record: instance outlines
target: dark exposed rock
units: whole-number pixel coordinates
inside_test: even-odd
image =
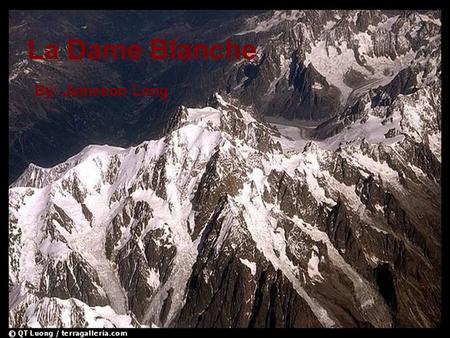
[[[72,228],[74,224],[72,219],[66,214],[64,210],[54,203],[53,206],[55,208],[56,212],[52,214],[51,215],[49,221],[51,222],[55,221],[56,222],[64,228],[70,233],[72,233]]]
[[[391,104],[399,94],[406,95],[413,93],[417,90],[416,73],[409,67],[400,71],[395,77],[388,85],[383,88],[376,89],[379,93],[372,98],[372,107],[379,106],[377,105],[387,106]]]
[[[82,212],[86,219],[92,227],[93,214],[91,212],[84,203],[81,203],[82,211]]]
[[[109,304],[107,297],[100,288],[101,286],[96,271],[84,260],[80,254],[72,252],[66,262],[59,261],[55,264],[49,263],[45,268],[45,272],[41,280],[39,293],[58,298],[65,299],[73,297],[79,299],[89,305],[94,306],[103,306]]]
[[[144,239],[144,243],[146,243],[145,254],[148,264],[149,268],[155,268],[159,273],[161,282],[164,283],[166,282],[171,270],[171,265],[172,261],[175,256],[177,251],[175,246],[169,245],[171,244],[167,238],[163,237],[164,233],[160,228],[155,230],[149,231]]]
[[[168,312],[171,306],[171,302],[174,289],[172,288],[171,288],[168,293],[167,298],[166,298],[162,307],[160,316],[159,320],[163,325],[166,321]]]
[[[276,273],[271,267],[268,271],[263,271],[259,277],[255,292],[255,298],[249,323],[249,327],[284,328],[307,327],[317,328],[322,326],[321,325],[305,303],[292,288],[289,281],[283,275],[279,269]]]
[[[377,285],[381,294],[388,304],[390,306],[395,309],[396,305],[396,295],[394,282],[393,277],[389,264],[385,263],[377,266],[374,270]]]

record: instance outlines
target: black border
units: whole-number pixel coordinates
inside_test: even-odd
[[[444,93],[448,85],[447,65],[448,31],[448,6],[446,2],[437,0],[407,1],[380,0],[376,1],[349,0],[343,1],[322,0],[296,1],[277,0],[272,3],[259,1],[211,1],[207,3],[186,1],[182,3],[163,1],[148,0],[140,2],[125,1],[121,2],[76,0],[70,2],[66,0],[54,1],[43,0],[28,3],[21,1],[3,3],[4,7],[2,19],[5,26],[2,47],[8,49],[3,52],[4,79],[5,89],[2,93],[5,110],[2,116],[4,120],[1,126],[5,129],[1,135],[4,139],[1,149],[6,163],[1,166],[2,182],[2,199],[0,209],[3,215],[1,225],[4,234],[1,239],[4,244],[0,244],[4,250],[1,257],[2,271],[8,271],[8,187],[8,147],[9,141],[8,114],[9,76],[9,10],[56,9],[86,9],[93,10],[108,9],[113,10],[120,9],[124,10],[143,9],[211,9],[215,10],[240,9],[348,9],[437,10],[441,10],[442,34],[442,124],[447,126],[447,97]],[[448,317],[449,306],[447,289],[450,285],[448,278],[448,244],[447,214],[442,207],[442,314],[440,327],[430,329],[410,328],[378,329],[199,329],[117,329],[128,332],[128,337],[179,337],[191,334],[200,337],[212,337],[218,334],[222,334],[236,338],[266,335],[273,337],[277,336],[281,337],[318,336],[333,337],[337,336],[376,337],[385,336],[392,337],[399,336],[436,337],[443,336],[450,328]],[[6,274],[2,274],[1,285],[4,298],[0,307],[2,314],[1,328],[2,337],[8,337],[8,279]],[[447,132],[442,127],[442,202],[446,201],[447,193],[447,182],[446,173],[448,153],[447,142]],[[57,329],[42,329],[38,332],[52,331],[55,338]],[[95,331],[111,331],[111,329],[89,329]],[[66,329],[66,331],[81,331],[76,329]]]

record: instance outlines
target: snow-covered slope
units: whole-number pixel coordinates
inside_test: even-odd
[[[430,89],[394,99],[389,126],[367,105],[370,117],[359,127],[353,125],[326,141],[303,140],[304,147],[295,147],[296,141],[256,118],[251,109],[242,107],[234,100],[216,94],[207,108],[181,108],[171,119],[164,137],[125,149],[107,146],[90,146],[60,165],[46,169],[31,165],[10,188],[10,325],[15,326],[115,327],[129,326],[188,327],[349,327],[434,326],[440,318],[440,124],[432,124],[439,112],[429,102],[437,99]],[[389,139],[383,136],[392,123],[403,135]],[[431,124],[434,130],[418,127]],[[424,110],[413,109],[420,103]]]

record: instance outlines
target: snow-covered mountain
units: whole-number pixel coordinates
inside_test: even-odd
[[[439,320],[440,270],[440,195],[439,159],[431,149],[418,145],[408,131],[411,112],[408,105],[412,97],[399,97],[394,120],[383,123],[370,116],[362,125],[369,135],[377,135],[376,140],[359,139],[335,149],[336,140],[317,142],[308,141],[304,147],[298,147],[301,141],[284,136],[271,126],[255,119],[252,114],[216,95],[211,107],[193,109],[182,107],[171,121],[165,137],[126,149],[104,146],[90,146],[60,165],[47,169],[31,165],[10,189],[10,304],[12,325],[77,326],[92,325],[91,316],[97,318],[94,325],[229,326],[364,326],[387,327],[394,325],[429,326]],[[392,128],[402,135],[383,140],[380,131]],[[419,100],[432,100],[431,89],[425,89]],[[430,136],[424,128],[415,130],[422,137]],[[354,135],[352,127],[338,136]]]
[[[283,30],[271,53],[262,54],[253,65],[242,65],[251,76],[236,91],[212,95],[205,106],[190,108],[181,106],[168,122],[161,138],[127,148],[93,145],[54,167],[44,168],[31,164],[10,187],[9,290],[10,326],[18,327],[435,327],[441,319],[441,103],[439,19],[430,14],[389,15],[378,12],[285,12],[249,18],[239,36],[262,35],[261,39]],[[278,103],[280,113],[309,105],[309,112],[333,108],[324,122],[316,127],[297,126],[280,119],[271,125],[262,117],[260,104],[246,101],[250,97]],[[277,64],[288,57],[276,48],[285,45],[295,49],[295,42],[309,43],[314,39],[310,49],[299,49],[282,70]],[[282,87],[303,93],[285,101]],[[266,84],[274,90],[275,96],[260,90]],[[292,32],[288,41],[283,38],[283,32]],[[279,58],[270,63],[270,54]],[[254,65],[258,73],[248,72]]]
[[[399,11],[393,14],[388,11],[346,10],[293,10],[291,11],[275,11],[261,15],[257,15],[246,20],[243,31],[238,32],[235,36],[258,42],[258,57],[254,60],[235,66],[229,80],[233,95],[238,96],[244,103],[254,105],[267,115],[278,115],[290,119],[315,120],[323,120],[354,104],[360,97],[372,90],[388,84],[397,76],[421,65],[423,78],[433,79],[436,75],[435,69],[440,63],[440,23],[439,12],[420,13],[413,11]],[[415,86],[415,79],[410,79],[409,87]]]

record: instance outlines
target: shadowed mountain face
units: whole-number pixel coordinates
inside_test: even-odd
[[[10,18],[10,180],[15,179],[30,162],[45,166],[52,165],[76,153],[90,143],[104,143],[125,146],[153,137],[161,132],[163,125],[177,105],[189,98],[191,103],[202,104],[214,88],[206,82],[201,88],[196,84],[205,67],[212,69],[220,67],[217,63],[152,62],[145,56],[140,61],[98,62],[89,60],[68,61],[63,50],[59,61],[30,61],[28,57],[28,39],[33,38],[39,51],[48,43],[56,43],[64,46],[68,38],[80,38],[89,43],[139,43],[145,47],[152,37],[182,40],[186,42],[195,41],[201,35],[205,41],[219,41],[232,31],[229,27],[238,26],[239,19],[245,13],[225,11],[202,11],[198,12],[182,11],[99,11],[40,11],[26,12],[12,11]],[[89,97],[44,99],[34,97],[34,86],[36,82],[63,89],[68,83],[75,86],[98,87],[132,86],[132,84],[169,87],[170,99],[163,101],[137,97],[107,98]]]
[[[19,175],[10,186],[10,249],[9,301],[11,326],[130,327],[436,327],[441,321],[441,25],[439,12],[364,11],[172,12],[11,12],[11,47],[19,52],[10,56],[10,157],[11,179]],[[61,61],[31,62],[22,54],[30,31],[36,41],[62,41],[76,35],[88,41],[146,42],[151,36],[189,42],[216,42],[230,37],[241,44],[254,43],[259,47],[256,60],[233,62],[128,62]],[[169,87],[169,100],[125,98],[71,98],[39,99],[31,95],[35,82],[112,86],[135,83]]]

